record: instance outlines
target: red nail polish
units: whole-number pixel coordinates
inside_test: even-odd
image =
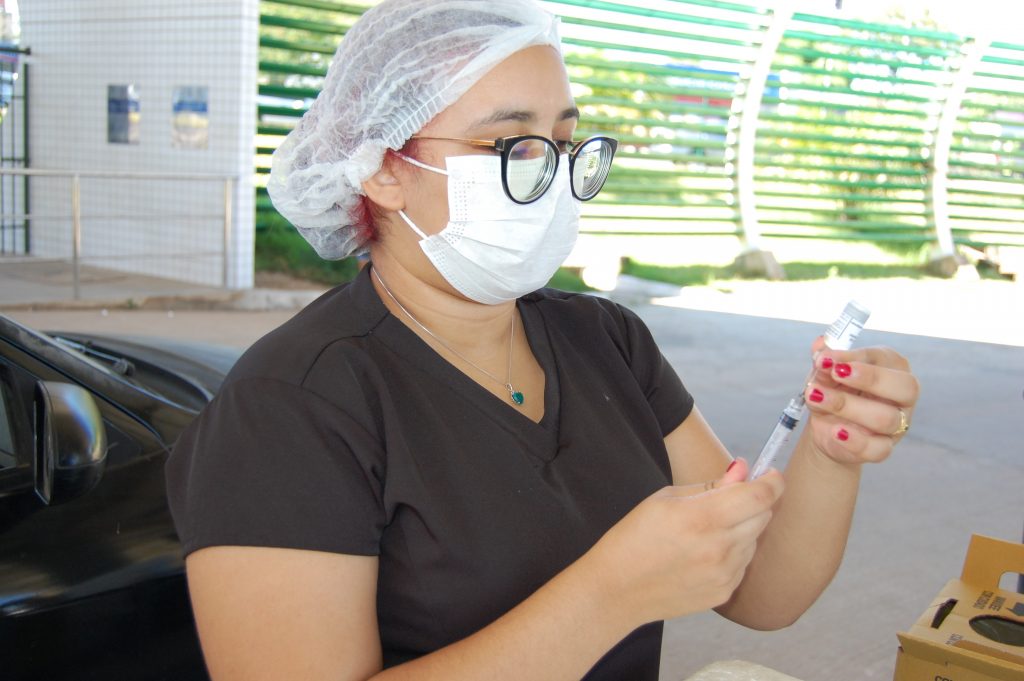
[[[845,378],[851,375],[852,371],[852,367],[846,363],[840,363],[835,365],[835,371],[836,375],[842,378]]]
[[[821,391],[817,389],[813,389],[810,394],[808,399],[814,402],[819,403],[823,401],[825,395]]]
[[[846,430],[841,428],[837,433],[836,436],[840,441],[847,441],[849,438],[849,434]]]
[[[737,464],[738,463],[738,459],[734,459],[729,465],[726,470],[726,474],[727,473],[733,469]]]
[[[826,357],[822,359],[821,365],[823,369],[831,369],[834,363],[833,359],[829,357]]]

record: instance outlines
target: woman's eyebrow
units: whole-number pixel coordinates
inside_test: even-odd
[[[499,109],[489,115],[474,122],[469,128],[471,130],[502,122],[521,122],[530,123],[536,120],[536,115],[533,111],[508,109]]]
[[[535,112],[526,110],[508,109],[500,109],[487,116],[474,122],[468,129],[471,130],[502,122],[518,122],[531,123],[537,120],[537,116]],[[561,112],[558,117],[558,121],[562,121],[570,119],[580,119],[580,113],[577,107],[573,106],[566,109]]]

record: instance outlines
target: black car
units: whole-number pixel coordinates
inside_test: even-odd
[[[0,679],[186,680],[207,678],[188,601],[181,551],[166,504],[163,467],[171,447],[182,430],[215,393],[240,352],[223,348],[162,340],[113,338],[67,333],[37,333],[0,314]]]

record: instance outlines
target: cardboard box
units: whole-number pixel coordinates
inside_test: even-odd
[[[906,632],[897,634],[900,644],[893,681],[1024,681],[1024,595],[997,588],[1004,572],[1024,573],[1024,545],[974,534],[971,539],[960,579],[949,581],[918,621]]]

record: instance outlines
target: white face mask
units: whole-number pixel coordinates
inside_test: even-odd
[[[498,156],[472,155],[446,158],[446,171],[403,157],[414,165],[448,176],[449,223],[440,233],[428,236],[401,210],[398,215],[421,237],[420,246],[439,273],[457,290],[469,299],[485,304],[496,304],[516,299],[546,285],[573,249],[578,234],[580,207],[570,190],[567,158],[561,158],[554,181],[545,194],[530,204],[520,205],[510,200],[504,192],[501,181],[501,160]]]

